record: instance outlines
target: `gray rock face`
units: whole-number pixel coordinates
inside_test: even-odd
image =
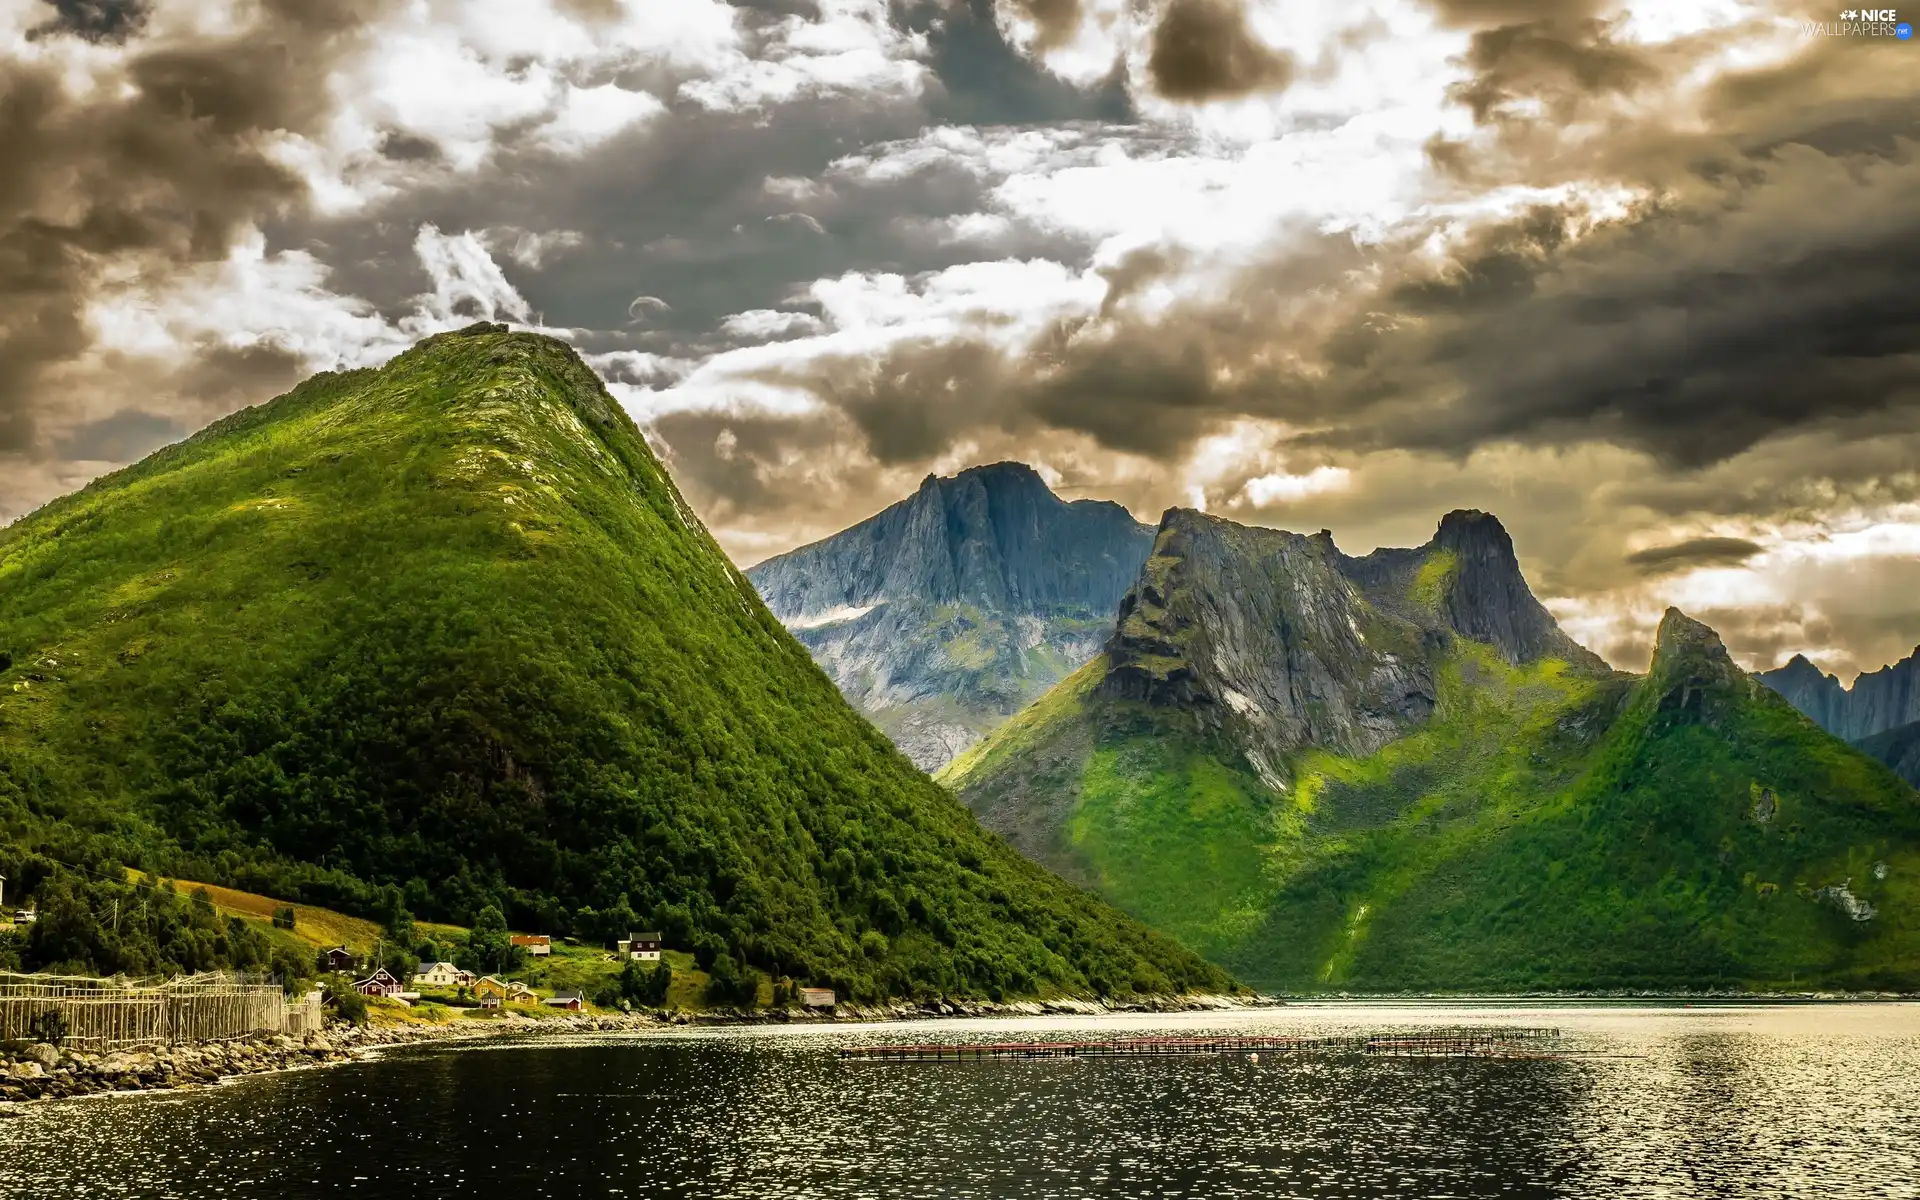
[[[1139,580],[1121,602],[1117,627],[1107,646],[1108,671],[1099,688],[1105,696],[1185,709],[1206,725],[1225,731],[1265,780],[1281,787],[1281,760],[1295,749],[1314,744],[1353,754],[1370,753],[1427,717],[1435,705],[1435,684],[1424,645],[1433,634],[1375,609],[1340,569],[1341,556],[1329,537],[1246,527],[1186,509],[1168,510]]]
[[[797,635],[853,704],[877,723],[922,769],[935,770],[1099,651],[1119,598],[1136,577],[1154,536],[1116,503],[1060,500],[1029,466],[1003,462],[924,482],[915,495],[830,538],[768,560],[745,572],[773,611]]]
[[[1784,696],[1789,702],[1828,731],[1848,741],[1859,742],[1920,720],[1920,646],[1912,655],[1880,670],[1857,676],[1851,688],[1843,687],[1837,678],[1824,672],[1800,654],[1781,667],[1756,674],[1756,678]]]
[[[1920,788],[1920,722],[1913,722],[1860,739],[1855,744],[1858,749],[1886,764],[1910,784]]]
[[[1340,557],[1340,569],[1382,607],[1420,622],[1423,616],[1413,595],[1418,572],[1442,553],[1448,557],[1434,591],[1435,614],[1453,632],[1494,646],[1511,665],[1555,656],[1588,668],[1606,669],[1605,661],[1568,637],[1530,589],[1521,570],[1510,536],[1495,516],[1476,510],[1457,510],[1444,515],[1432,540],[1415,549],[1381,549],[1361,558]]]
[[[1606,663],[1567,637],[1527,587],[1507,534],[1494,517],[1478,512],[1451,512],[1428,545],[1411,549],[1383,549],[1358,559],[1341,553],[1326,530],[1312,536],[1247,527],[1182,508],[1166,513],[1140,578],[1122,601],[1099,694],[1189,711],[1203,727],[1223,733],[1270,785],[1284,786],[1283,761],[1293,751],[1312,745],[1356,755],[1370,753],[1422,723],[1436,706],[1435,663],[1454,637],[1491,645],[1512,664],[1563,657],[1582,670],[1607,671]]]

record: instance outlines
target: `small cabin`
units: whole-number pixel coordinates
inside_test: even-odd
[[[472,987],[475,997],[479,999],[485,1007],[495,1006],[507,998],[511,989],[507,983],[491,976],[485,976],[476,981]],[[485,1003],[490,999],[494,1001],[493,1006]]]
[[[520,981],[511,981],[508,986],[507,999],[509,1003],[530,1004],[536,1003],[539,998],[532,988]]]
[[[510,935],[510,942],[512,946],[525,949],[533,956],[549,956],[551,952],[551,939],[549,935],[516,935]]]
[[[658,932],[630,933],[629,938],[620,940],[615,943],[615,952],[618,957],[644,961],[658,961],[661,956],[662,935]]]
[[[833,1009],[837,1003],[835,993],[832,989],[812,987],[800,987],[799,996],[802,1005],[807,1008]]]
[[[573,1011],[580,1011],[584,1008],[585,998],[580,992],[557,992],[552,996],[546,999],[544,1003],[548,1006]]]
[[[328,971],[340,973],[352,973],[358,965],[357,957],[343,944],[323,951]]]
[[[404,990],[401,982],[384,968],[380,968],[369,977],[354,984],[354,989],[367,997],[389,997],[398,995]]]

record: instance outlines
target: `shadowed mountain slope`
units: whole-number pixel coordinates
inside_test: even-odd
[[[1060,500],[1030,466],[1001,463],[925,480],[915,495],[830,538],[763,562],[746,573],[774,612],[808,648],[853,704],[889,734],[918,765],[933,771],[1097,652],[1109,629],[1115,604],[1137,574],[1153,533],[1113,502]]]

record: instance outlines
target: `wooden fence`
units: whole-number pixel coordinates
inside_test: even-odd
[[[292,1005],[272,980],[216,972],[156,981],[0,973],[0,1040],[32,1038],[42,1013],[57,1012],[63,1017],[68,1043],[95,1048],[232,1039],[262,1032],[308,1033],[320,1029],[322,1018],[317,992]]]

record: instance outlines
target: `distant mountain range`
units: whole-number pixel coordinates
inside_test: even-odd
[[[1920,646],[1912,655],[1882,669],[1858,675],[1850,689],[1798,653],[1783,666],[1755,676],[1827,730],[1889,764],[1911,783],[1920,784]]]
[[[769,606],[807,648],[854,705],[878,725],[925,771],[938,768],[1099,652],[1111,628],[1115,606],[1139,573],[1154,534],[1111,501],[1063,501],[1025,464],[1000,462],[944,478],[928,477],[913,496],[838,534],[759,564],[745,573]]]
[[[483,323],[424,341],[380,369],[327,373],[0,529],[0,838],[110,870],[126,865],[358,909],[469,921],[484,905],[500,905],[516,928],[587,935],[606,925],[658,928],[707,967],[719,958],[859,997],[1133,994],[1231,987],[1219,969],[1011,851],[850,708],[720,551],[628,417],[570,346]],[[927,546],[1001,546],[1002,560],[949,559],[951,604],[1000,579],[1028,605],[1091,605],[1104,583],[1039,571],[1040,560],[1066,551],[1006,537],[943,539],[949,523],[977,514],[994,530],[1039,528],[1029,509],[933,505]],[[1114,576],[1125,576],[1130,522],[1111,506],[1071,506],[1086,539],[1109,538]],[[849,586],[837,603],[866,604],[877,594]],[[90,927],[61,936],[112,938]]]
[[[1920,987],[1920,796],[1881,764],[1832,737],[1736,667],[1714,631],[1670,609],[1646,677],[1618,673],[1566,636],[1528,589],[1506,530],[1487,513],[1448,513],[1427,545],[1348,557],[1330,537],[1245,527],[1187,509],[1168,511],[1101,655],[948,766],[938,777],[1018,847],[1262,986],[1305,991]]]

